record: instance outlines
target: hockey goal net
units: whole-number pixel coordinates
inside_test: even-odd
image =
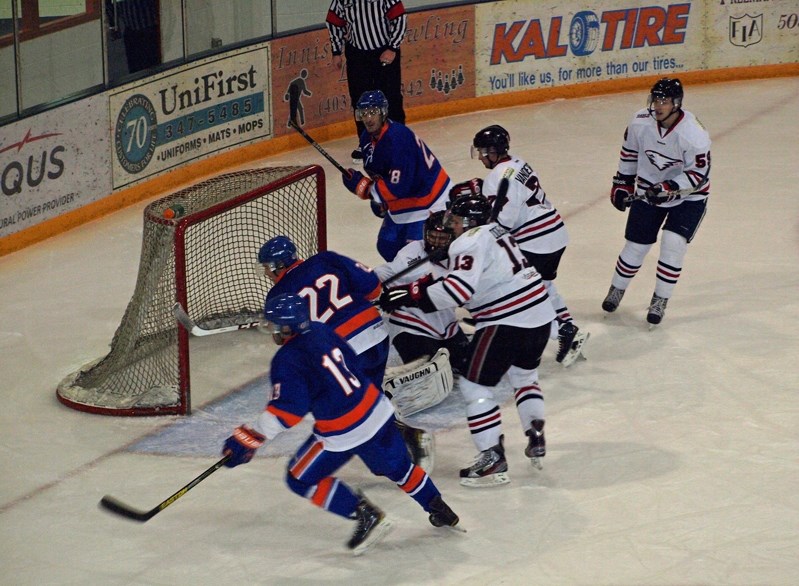
[[[326,248],[324,171],[317,165],[301,167],[282,167],[255,169],[225,174],[202,182],[149,204],[145,209],[141,257],[136,288],[111,343],[110,353],[67,376],[57,387],[58,400],[77,410],[110,415],[182,415],[190,413],[189,334],[178,324],[172,310],[177,301],[199,327],[213,329],[259,322],[269,281],[256,271],[258,249],[269,238],[283,234],[292,238],[303,258]],[[176,209],[178,218],[166,219]]]

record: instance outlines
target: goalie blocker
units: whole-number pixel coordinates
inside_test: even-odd
[[[394,405],[400,417],[407,417],[441,403],[451,392],[453,385],[453,375],[449,360],[449,351],[445,348],[440,348],[432,358],[423,357],[404,365],[387,368],[383,384],[383,390]]]

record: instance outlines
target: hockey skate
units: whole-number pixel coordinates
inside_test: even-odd
[[[421,429],[412,427],[405,423],[397,421],[396,424],[404,440],[413,463],[422,468],[428,473],[432,472],[434,465],[434,438],[432,434]]]
[[[580,357],[585,358],[582,354],[581,350],[583,345],[589,339],[590,334],[581,330],[571,322],[565,322],[560,326],[558,336],[559,348],[556,357],[556,361],[566,367],[570,366]]]
[[[539,470],[543,468],[541,460],[546,454],[546,444],[544,432],[545,420],[533,420],[531,429],[525,432],[528,437],[528,445],[525,449],[525,456],[530,458],[532,465]]]
[[[432,525],[436,527],[444,527],[453,529],[462,532],[466,531],[456,526],[459,522],[459,518],[443,500],[441,496],[437,495],[429,502],[429,520]]]
[[[650,329],[656,325],[660,324],[665,314],[666,307],[668,302],[667,298],[660,297],[654,293],[648,309],[647,321],[650,325]]]
[[[608,293],[602,303],[602,309],[607,312],[612,313],[617,309],[625,293],[625,290],[617,288],[611,285],[609,289]]]
[[[504,436],[500,436],[499,443],[495,446],[481,452],[476,458],[473,464],[469,467],[460,470],[460,484],[464,486],[473,487],[487,487],[505,484],[509,482],[507,461],[505,457],[503,444]]]
[[[360,499],[352,516],[356,523],[356,527],[351,538],[347,544],[347,547],[352,550],[354,555],[361,555],[369,550],[386,535],[392,527],[392,523],[388,520],[383,512],[368,501],[363,495],[359,495]]]

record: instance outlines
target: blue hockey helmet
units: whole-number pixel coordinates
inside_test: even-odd
[[[273,238],[269,240],[261,246],[258,255],[258,261],[261,265],[265,265],[274,273],[281,269],[291,266],[298,258],[296,246],[289,237],[281,235]]]
[[[370,90],[362,93],[357,102],[355,110],[355,116],[356,120],[361,121],[366,112],[372,110],[378,109],[384,121],[388,115],[388,101],[383,92],[379,90]]]
[[[309,329],[310,325],[310,319],[307,301],[298,295],[287,293],[265,300],[264,315],[265,320],[274,326],[269,330],[276,344],[281,345],[288,339]]]

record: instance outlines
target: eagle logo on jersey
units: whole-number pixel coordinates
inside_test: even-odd
[[[648,150],[645,153],[650,163],[661,171],[683,163],[682,160],[671,158],[656,151]]]

